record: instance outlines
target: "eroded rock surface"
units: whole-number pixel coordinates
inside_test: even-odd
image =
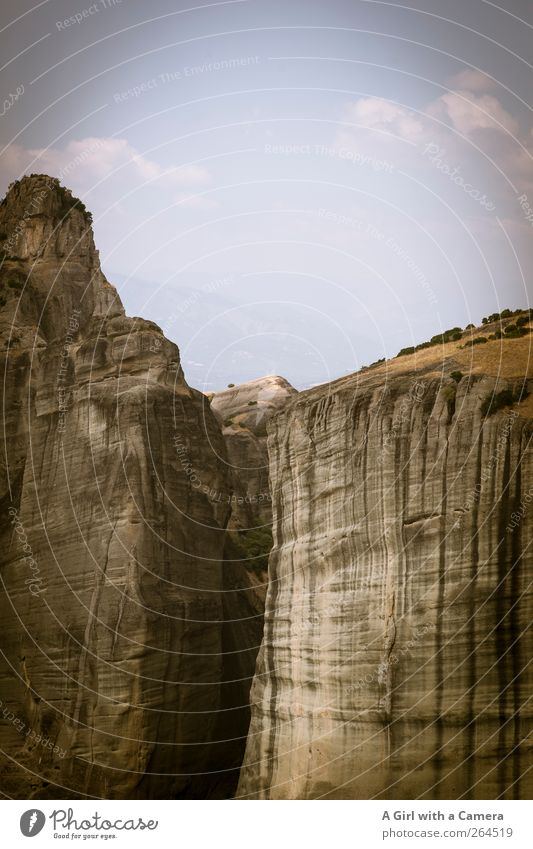
[[[400,363],[388,372],[385,367],[300,394],[296,402],[272,421],[269,430],[274,546],[270,559],[264,636],[252,692],[252,722],[237,796],[266,799],[358,798],[531,798],[531,677],[528,667],[531,651],[533,511],[522,509],[532,481],[531,439],[533,428],[529,401],[483,416],[482,403],[495,390],[520,389],[528,362],[514,365],[521,378],[498,379],[483,373],[451,379],[452,361],[408,374]]]
[[[9,718],[1,723],[2,790],[10,796],[199,797],[225,794],[237,774],[217,731],[227,697],[222,682],[233,677],[224,666],[224,579],[222,563],[229,506],[217,494],[232,491],[220,429],[205,397],[185,384],[177,349],[151,321],[126,317],[120,299],[101,272],[87,213],[54,179],[34,175],[14,184],[0,208],[2,306],[0,319],[4,348],[6,447],[2,469],[1,610],[3,655],[0,670],[0,698]],[[234,738],[247,733],[235,710],[225,724]],[[194,470],[194,482],[183,466],[184,453]]]

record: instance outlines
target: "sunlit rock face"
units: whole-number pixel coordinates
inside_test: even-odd
[[[495,389],[513,388],[524,379],[499,380],[483,374],[451,380],[449,367],[388,376],[382,368],[303,393],[270,423],[269,438],[274,546],[270,558],[264,636],[251,695],[252,721],[237,796],[264,799],[369,798],[531,798],[531,743],[526,740],[531,721],[531,594],[533,511],[522,509],[532,478],[530,405],[521,403],[483,417],[482,402]]]
[[[185,383],[178,350],[151,321],[126,317],[120,299],[101,272],[87,213],[54,179],[34,175],[15,184],[0,207],[2,304],[0,318],[4,347],[5,452],[2,470],[1,640],[0,697],[10,719],[1,723],[2,789],[9,796],[198,797],[227,794],[238,768],[219,739],[220,712],[229,697],[222,682],[233,677],[225,659],[223,554],[230,507],[219,494],[232,492],[223,438],[206,398]],[[228,712],[229,737],[244,737],[247,727],[238,711]],[[244,617],[237,596],[232,605]]]

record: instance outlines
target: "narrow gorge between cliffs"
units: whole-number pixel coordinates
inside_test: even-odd
[[[14,183],[0,206],[1,300],[4,429],[1,480],[1,578],[0,745],[4,753],[0,789],[11,798],[342,799],[519,799],[531,796],[531,653],[533,516],[524,506],[532,488],[531,311],[493,317],[483,327],[460,330],[329,383],[299,392],[280,376],[269,375],[207,395],[187,385],[177,348],[153,321],[127,317],[117,291],[103,275],[87,209],[53,178],[34,174]]]

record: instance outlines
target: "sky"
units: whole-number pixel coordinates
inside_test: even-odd
[[[105,275],[118,288],[128,313],[153,319],[179,347],[188,383],[207,392],[266,374],[282,374],[299,389],[334,379],[451,327],[476,322],[493,311],[530,305],[533,213],[533,124],[530,100],[533,87],[533,4],[527,0],[465,0],[394,2],[368,0],[235,0],[207,3],[128,0],[3,2],[0,12],[3,102],[0,126],[0,193],[24,173],[41,172],[59,177],[93,212],[95,237]]]

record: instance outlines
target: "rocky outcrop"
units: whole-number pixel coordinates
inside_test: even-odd
[[[224,577],[222,563],[229,506],[219,495],[231,491],[223,438],[205,396],[186,385],[177,349],[152,322],[126,317],[120,299],[101,273],[87,211],[56,180],[34,175],[14,184],[0,208],[2,336],[7,339],[4,355],[5,452],[2,471],[1,616],[3,633],[0,690],[4,720],[0,729],[3,764],[0,786],[8,796],[199,797],[229,794],[237,764],[226,760],[227,746],[220,738],[220,717],[228,701],[223,682],[234,678],[224,656]],[[224,727],[232,739],[246,734],[239,711],[228,709]]]
[[[211,406],[221,425],[227,448],[228,459],[235,481],[234,488],[235,492],[231,524],[235,527],[249,528],[254,526],[271,525],[272,514],[268,467],[267,425],[272,416],[279,412],[297,395],[297,391],[284,378],[271,375],[241,384],[212,395]]]
[[[519,362],[508,346],[528,343],[505,341],[504,361],[519,377],[499,378],[478,362],[471,377],[462,376],[454,359],[416,369],[397,361],[304,393],[269,425],[269,443],[274,545],[270,558],[264,637],[252,691],[252,721],[237,797],[268,799],[358,798],[531,798],[531,742],[526,738],[531,721],[531,584],[533,513],[524,506],[531,498],[533,425],[530,400],[497,410],[486,401],[496,392],[511,390],[496,401],[519,397],[530,356]],[[501,358],[486,353],[494,341],[480,355],[501,370]],[[455,357],[471,358],[456,347]]]

